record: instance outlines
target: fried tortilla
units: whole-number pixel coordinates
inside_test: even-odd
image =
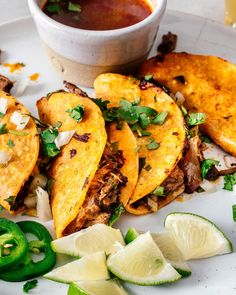
[[[86,195],[92,182],[99,165],[107,140],[107,135],[105,127],[105,123],[100,110],[90,99],[84,96],[66,92],[53,93],[49,98],[45,97],[38,101],[37,104],[40,118],[46,123],[53,125],[60,121],[62,124],[58,131],[76,130],[77,136],[73,138],[69,143],[62,148],[60,153],[54,161],[50,172],[51,176],[54,180],[51,193],[51,201],[53,217],[56,230],[57,237],[64,235],[67,227],[76,219],[85,200]],[[74,108],[79,105],[84,106],[84,113],[82,121],[78,122],[69,116],[67,110]],[[77,140],[86,133],[89,137],[87,142]],[[73,157],[70,156],[73,149],[75,151]]]
[[[140,77],[149,74],[153,75],[153,78],[167,87],[172,93],[181,92],[185,98],[184,106],[192,112],[202,112],[206,114],[206,122],[200,128],[202,132],[207,134],[220,146],[226,151],[236,157],[236,105],[235,101],[236,91],[236,65],[233,64],[221,58],[213,56],[194,55],[186,53],[169,53],[171,54],[161,55],[150,59],[143,64],[140,69]]]
[[[23,203],[24,194],[22,192],[24,191],[24,187],[33,171],[37,161],[39,152],[39,137],[34,120],[30,118],[29,122],[24,129],[20,131],[16,130],[16,125],[10,121],[11,114],[16,111],[22,114],[29,114],[29,112],[23,105],[10,95],[0,90],[0,97],[6,98],[8,102],[8,107],[7,112],[0,120],[0,124],[5,124],[6,134],[0,134],[0,151],[4,151],[8,153],[10,157],[8,164],[0,166],[0,204],[6,209],[12,213],[18,210]]]
[[[158,112],[168,112],[167,119],[163,125],[149,125],[146,131],[151,132],[151,136],[149,137],[136,137],[138,144],[138,152],[139,160],[144,158],[145,162],[140,172],[137,183],[133,193],[125,209],[134,214],[143,214],[155,211],[147,204],[147,197],[159,186],[164,182],[175,168],[182,155],[186,136],[184,119],[182,113],[174,101],[161,89],[148,82],[143,83],[136,79],[116,74],[103,74],[96,78],[94,85],[96,96],[109,101],[108,107],[117,107],[123,98],[133,103],[137,98],[140,98],[140,105],[152,108]],[[159,148],[152,150],[147,149],[147,144],[150,137],[153,139],[160,144]]]

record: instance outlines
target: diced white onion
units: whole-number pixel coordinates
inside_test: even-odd
[[[17,126],[17,130],[23,130],[27,125],[30,119],[31,118],[27,115],[23,115],[20,113],[16,111],[15,110],[11,116],[10,121],[16,125]]]
[[[120,250],[122,250],[124,247],[122,244],[117,241],[113,244],[114,251],[117,252]]]
[[[175,97],[176,103],[180,106],[184,103],[185,99],[182,93],[178,91],[177,93],[176,91]]]
[[[50,208],[49,196],[47,192],[40,187],[39,186],[36,190],[37,200],[36,211],[37,209],[37,215],[40,220],[45,222],[50,220],[52,219],[51,206]]]
[[[226,167],[228,168],[232,168],[234,166],[230,164],[236,164],[236,158],[232,156],[228,155],[225,155],[224,158],[224,162]]]
[[[148,206],[149,205],[154,212],[156,212],[158,209],[158,205],[157,201],[155,201],[149,197],[147,199]]]
[[[212,193],[217,191],[217,187],[215,183],[213,182],[207,181],[209,180],[204,179],[200,186],[201,186],[202,190],[203,188],[205,192]]]
[[[63,146],[69,143],[71,139],[76,131],[74,130],[70,131],[66,131],[60,132],[55,140],[55,143],[58,149]]]
[[[27,78],[22,78],[24,79],[17,80],[14,85],[14,95],[18,97],[23,95],[25,91],[29,84],[29,79]]]
[[[4,151],[0,151],[0,164],[6,165],[10,161],[11,157],[8,153]]]
[[[6,98],[2,97],[0,99],[0,113],[6,114],[8,107],[8,100]]]
[[[28,209],[35,208],[36,208],[36,206],[37,200],[35,195],[31,194],[27,196],[24,200],[24,204]]]

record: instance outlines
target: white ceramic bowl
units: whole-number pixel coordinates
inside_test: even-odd
[[[166,0],[149,0],[153,8],[153,12],[144,20],[131,26],[125,28],[113,30],[98,31],[78,29],[60,23],[55,21],[46,15],[41,9],[46,1],[44,0],[28,0],[29,7],[33,18],[36,24],[40,37],[43,42],[51,60],[56,69],[61,72],[63,79],[78,84],[85,86],[92,86],[95,79],[99,74],[106,72],[124,72],[131,71],[144,61],[150,51],[157,33],[161,19],[164,13],[166,5]]]

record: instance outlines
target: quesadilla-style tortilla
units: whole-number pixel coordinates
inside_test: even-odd
[[[24,188],[33,172],[38,158],[39,150],[39,137],[35,122],[31,117],[23,130],[18,130],[15,124],[11,121],[11,117],[14,112],[17,112],[23,115],[30,113],[23,105],[10,95],[0,90],[0,98],[7,99],[7,103],[8,105],[6,113],[1,115],[0,122],[1,129],[0,134],[0,151],[6,153],[9,157],[9,162],[0,166],[0,204],[6,209],[12,213],[19,210],[24,204]]]
[[[100,110],[96,104],[81,91],[76,88],[72,88],[73,93],[63,92],[53,93],[49,98],[43,97],[37,104],[40,117],[44,122],[53,125],[61,121],[60,131],[77,131],[71,141],[63,147],[53,163],[50,172],[53,182],[51,193],[51,203],[53,216],[57,237],[69,234],[96,223],[108,223],[110,217],[115,208],[120,202],[119,198],[121,189],[126,184],[126,179],[120,171],[124,161],[122,153],[113,149],[111,144],[107,143],[107,133],[105,127],[105,123]],[[68,110],[74,108],[79,105],[84,107],[84,112],[82,121],[78,122],[69,115]],[[83,139],[86,134],[86,140]]]
[[[153,78],[167,87],[173,94],[180,92],[184,96],[185,100],[183,105],[189,110],[193,112],[201,112],[206,114],[206,121],[200,128],[202,132],[207,134],[220,146],[226,151],[236,156],[236,105],[235,101],[236,91],[236,65],[229,62],[218,57],[212,56],[195,55],[186,53],[170,53],[165,55],[160,55],[150,59],[141,66],[139,74],[143,77],[148,74],[153,75]]]
[[[186,135],[184,118],[181,111],[173,100],[161,89],[148,82],[143,83],[136,79],[116,74],[103,74],[96,78],[94,85],[96,96],[109,101],[108,107],[115,107],[119,106],[119,102],[123,99],[134,102],[138,97],[140,101],[138,105],[153,108],[157,113],[164,112],[168,112],[167,119],[163,125],[157,125],[151,124],[145,131],[150,132],[151,136],[136,137],[138,145],[138,152],[139,160],[145,162],[142,166],[135,189],[126,206],[126,210],[134,214],[139,215],[159,210],[157,209],[177,197],[176,192],[178,190],[178,195],[184,191],[184,185],[183,174],[177,165],[182,156],[182,152],[185,144]],[[164,198],[155,196],[152,193],[165,182],[169,177],[169,182],[176,183]],[[148,149],[147,145],[150,140],[157,142],[160,146],[155,149]],[[150,205],[153,200],[155,206]]]

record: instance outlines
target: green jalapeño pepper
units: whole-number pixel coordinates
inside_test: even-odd
[[[32,234],[39,239],[28,241],[29,249],[28,253],[24,261],[11,269],[5,272],[0,274],[0,279],[7,281],[16,282],[28,280],[44,274],[51,270],[54,266],[56,262],[56,255],[51,248],[50,244],[52,239],[48,231],[44,226],[39,223],[32,221],[22,221],[17,223],[17,224],[25,234]],[[32,257],[32,253],[37,254],[44,253],[44,258],[39,261],[33,261]]]
[[[0,274],[23,261],[28,251],[28,243],[26,238],[24,234],[17,224],[11,221],[3,218],[0,218]]]

